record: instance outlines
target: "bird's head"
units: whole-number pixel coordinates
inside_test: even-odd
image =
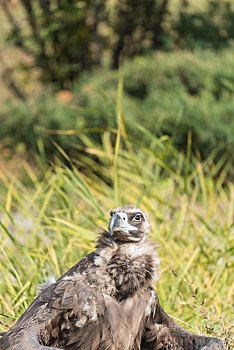
[[[138,242],[142,240],[150,231],[150,226],[149,217],[147,213],[136,207],[131,205],[125,205],[115,209],[110,212],[111,217],[108,228],[110,233],[114,239],[118,241],[129,242]]]

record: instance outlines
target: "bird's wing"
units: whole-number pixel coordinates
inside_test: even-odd
[[[57,281],[63,280],[66,276],[72,275],[75,273],[82,273],[88,270],[91,265],[93,265],[94,261],[94,260],[97,255],[96,251],[93,251],[87,255],[79,261],[70,269],[60,277]]]
[[[92,253],[83,259],[64,275],[55,282],[42,291],[9,331],[2,338],[2,343],[11,344],[6,348],[13,349],[21,349],[21,344],[27,344],[26,339],[38,337],[38,341],[45,346],[53,346],[57,348],[63,348],[77,342],[81,349],[96,349],[90,345],[100,343],[101,334],[99,328],[100,317],[104,312],[104,305],[103,296],[98,290],[95,285],[91,286],[87,282],[86,273],[87,269],[95,268],[93,261],[96,253]]]
[[[100,324],[99,325],[101,317],[104,313],[104,303],[102,294],[95,288],[91,287],[85,283],[85,277],[80,278],[76,275],[77,279],[61,280],[56,284],[48,288],[39,296],[40,303],[45,306],[40,309],[37,317],[44,323],[40,335],[43,345],[61,347],[70,346],[75,343],[78,348],[91,349],[91,345],[100,342],[101,335]],[[51,316],[47,320],[47,315]]]
[[[206,350],[224,350],[225,348],[221,340],[214,338],[196,335],[191,333],[184,329],[171,319],[164,311],[159,303],[158,297],[155,290],[151,289],[152,295],[150,308],[151,308],[150,314],[145,327],[142,344],[142,350],[151,350],[176,349],[180,350],[184,349],[189,350],[195,350],[199,349]]]
[[[5,333],[0,340],[0,349],[6,350],[17,350],[22,349],[26,350],[37,349],[62,349],[67,348],[71,349],[92,350],[98,349],[98,345],[101,341],[103,327],[101,327],[100,321],[104,312],[103,296],[97,289],[85,284],[85,277],[80,279],[78,275],[75,279],[64,279],[51,285],[40,294],[6,335]],[[112,349],[111,347],[106,349]]]

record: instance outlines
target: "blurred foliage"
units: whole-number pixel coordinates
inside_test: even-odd
[[[192,140],[191,151],[203,159],[208,158],[211,153],[216,154],[215,161],[228,159],[233,162],[234,132],[234,88],[233,49],[227,49],[216,55],[208,51],[204,52],[198,51],[192,54],[187,52],[167,53],[159,53],[146,57],[138,57],[122,66],[120,74],[123,78],[123,91],[122,102],[126,126],[131,138],[141,136],[142,127],[148,129],[156,136],[168,135],[176,148],[186,152],[188,143],[188,133],[191,133]],[[47,90],[37,98],[32,98],[25,102],[12,102],[4,106],[5,110],[0,115],[1,126],[0,133],[0,139],[4,141],[5,146],[15,150],[19,144],[24,144],[26,149],[38,152],[38,140],[40,140],[45,157],[50,159],[56,149],[50,140],[57,141],[70,156],[72,151],[71,143],[78,143],[82,146],[82,140],[77,141],[77,135],[86,128],[92,128],[86,131],[86,135],[92,140],[100,141],[97,133],[92,131],[96,128],[111,128],[116,127],[116,103],[119,77],[119,73],[103,67],[91,73],[83,73],[78,84],[74,85],[73,91],[63,95],[59,94],[54,95]],[[145,134],[144,141],[149,145],[150,139]]]
[[[133,57],[140,54],[144,54],[152,50],[179,50],[183,48],[193,49],[197,47],[218,49],[228,46],[234,38],[234,6],[232,0],[201,0],[197,1],[177,0],[170,1],[166,0],[122,0],[118,1],[90,0],[42,0],[38,1],[28,0],[19,0],[20,6],[12,9],[9,2],[1,0],[0,4],[10,24],[7,36],[8,41],[19,48],[31,58],[31,64],[20,66],[21,69],[30,70],[34,67],[40,70],[40,77],[42,82],[51,83],[55,90],[70,88],[72,83],[79,77],[82,71],[89,69],[102,63],[107,60],[112,67],[117,68],[126,57]]]
[[[202,9],[192,10],[190,6],[191,2],[187,0],[183,0],[181,3],[181,8],[179,12],[179,18],[176,23],[172,26],[176,37],[176,41],[179,47],[192,49],[196,47],[216,49],[215,50],[227,47],[234,38],[234,11],[233,2],[229,1],[218,1],[214,0],[205,2],[206,6]]]
[[[37,1],[27,0],[20,0],[21,8],[16,11],[22,15],[24,19],[19,22],[15,13],[15,9],[11,9],[10,5],[5,1],[1,1],[1,5],[11,25],[11,29],[8,34],[8,39],[28,55],[32,58],[32,65],[40,69],[42,82],[52,83],[56,89],[64,88],[68,84],[79,76],[80,72],[90,67],[91,59],[90,45],[92,34],[92,26],[87,23],[91,10],[91,1],[68,1],[60,0],[56,1],[44,0]],[[31,68],[26,66],[24,69]]]

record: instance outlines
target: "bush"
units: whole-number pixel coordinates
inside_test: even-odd
[[[174,22],[172,16],[172,29],[174,32],[174,37],[177,37],[176,41],[180,48],[193,49],[196,47],[218,49],[228,46],[234,39],[234,11],[233,2],[229,0],[223,0],[221,1],[214,0],[210,1],[199,1],[197,6],[186,1],[184,0],[179,12],[177,20]]]
[[[124,82],[123,109],[126,119],[127,127],[131,136],[140,136],[136,124],[137,122],[158,136],[166,134],[170,136],[174,145],[181,150],[186,151],[188,131],[192,132],[192,150],[201,154],[202,158],[208,157],[211,152],[219,146],[219,156],[225,154],[228,158],[232,158],[234,142],[233,136],[234,132],[234,102],[233,98],[234,88],[233,58],[233,50],[226,50],[216,55],[211,51],[191,53],[185,52],[172,53],[168,54],[162,53],[155,54],[149,57],[138,57],[124,65],[122,69]],[[99,126],[104,121],[110,126],[115,127],[114,108],[117,95],[118,73],[107,71],[103,69],[91,74],[83,76],[82,82],[74,92],[80,96],[80,103],[85,107],[99,111]],[[97,123],[91,113],[87,113],[87,123]]]
[[[202,52],[198,51],[193,54],[187,52],[167,53],[160,53],[145,57],[138,57],[122,66],[122,72],[124,84],[123,89],[122,105],[126,120],[127,129],[131,137],[142,137],[140,129],[141,125],[149,130],[156,136],[169,135],[173,143],[177,148],[186,152],[188,132],[192,132],[192,151],[200,154],[202,158],[208,157],[211,152],[219,147],[217,159],[223,156],[233,160],[234,132],[234,102],[233,98],[234,88],[233,49],[227,49],[216,55],[210,51]],[[55,148],[51,146],[50,138],[53,137],[67,152],[71,152],[71,141],[77,142],[76,136],[56,135],[49,134],[43,129],[69,129],[80,130],[84,128],[116,127],[116,103],[119,77],[118,72],[103,68],[90,73],[83,74],[79,82],[74,88],[72,94],[72,100],[68,103],[61,104],[55,96],[48,92],[27,102],[15,103],[5,106],[5,112],[0,115],[1,127],[0,138],[6,140],[9,147],[15,147],[19,143],[24,143],[28,149],[32,149],[37,152],[37,137],[42,138],[48,156],[52,155]],[[88,133],[91,139],[100,141],[96,133]]]
[[[52,139],[62,145],[67,149],[66,144],[71,141],[71,139],[67,140],[63,135],[51,135],[47,133],[47,130],[51,130],[66,129],[70,127],[75,128],[80,125],[76,124],[77,116],[76,112],[71,108],[65,104],[59,104],[51,94],[47,96],[43,94],[36,99],[32,99],[26,102],[18,101],[17,103],[13,102],[9,107],[5,106],[4,110],[0,118],[1,122],[0,138],[2,139],[5,146],[13,149],[17,149],[19,145],[24,145],[24,149],[27,151],[39,152],[38,145],[39,138],[43,143],[43,147],[48,156],[49,156],[55,152],[55,148],[52,143]]]

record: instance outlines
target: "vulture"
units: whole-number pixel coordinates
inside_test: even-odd
[[[87,255],[56,281],[44,286],[38,296],[8,332],[1,333],[0,342],[0,350],[155,350],[183,350],[220,350],[225,349],[221,340],[214,338],[192,334],[174,322],[165,312],[160,305],[157,294],[152,285],[158,278],[159,257],[153,244],[147,239],[147,235],[150,231],[150,223],[147,213],[132,205],[125,205],[112,210],[108,230],[102,230],[97,242],[97,246],[95,251]]]

